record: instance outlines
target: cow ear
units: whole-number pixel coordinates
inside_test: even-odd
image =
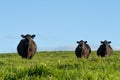
[[[79,44],[81,42],[77,41],[75,41]]]
[[[87,41],[84,42],[87,43]]]
[[[104,43],[102,40],[101,43]]]
[[[23,38],[25,38],[25,36],[23,35],[20,36]]]
[[[110,44],[111,42],[112,41],[107,42]]]
[[[36,36],[34,35],[30,36],[33,38]]]

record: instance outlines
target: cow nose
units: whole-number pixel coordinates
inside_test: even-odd
[[[27,46],[29,46],[31,44],[28,42],[24,44]]]
[[[30,42],[27,44],[30,45]]]

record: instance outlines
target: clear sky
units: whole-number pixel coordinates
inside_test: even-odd
[[[93,50],[98,48],[99,45],[101,40],[107,40],[112,41],[111,46],[115,49],[120,49],[120,37],[119,39],[120,33],[120,0],[1,0],[0,3],[0,35],[1,33],[0,42],[0,53],[12,52],[16,52],[16,48],[20,40],[22,39],[20,35],[23,34],[34,34],[36,35],[35,39],[34,39],[37,44],[38,48],[38,51],[45,50],[74,50],[77,45],[76,41],[79,40],[84,40],[88,41]]]

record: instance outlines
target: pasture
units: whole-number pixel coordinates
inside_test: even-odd
[[[1,54],[0,55],[0,80],[120,80],[120,51],[114,51],[112,55],[110,57],[106,57],[102,58],[97,56],[95,51],[92,52],[88,59],[80,58],[82,59],[77,59],[74,52],[70,51],[54,51],[49,52],[45,51],[47,52],[40,52],[36,53],[34,57],[30,60],[31,59],[22,59],[17,53]]]

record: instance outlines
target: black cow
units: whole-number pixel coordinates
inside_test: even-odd
[[[104,40],[106,41],[101,41],[102,44],[100,46],[97,51],[97,55],[102,57],[109,56],[112,54],[113,50],[111,46],[110,45],[111,41],[110,41]]]
[[[22,39],[23,38],[20,42],[17,47],[17,51],[19,55],[23,58],[27,58],[30,59],[35,55],[37,48],[36,44],[33,40],[33,38],[36,36],[34,35],[27,34],[25,35],[21,35]]]
[[[84,57],[84,58],[88,58],[91,52],[91,48],[90,47],[87,43],[87,41],[86,41],[80,40],[82,41],[77,41],[78,45],[76,48],[75,53],[78,59],[79,58]]]

